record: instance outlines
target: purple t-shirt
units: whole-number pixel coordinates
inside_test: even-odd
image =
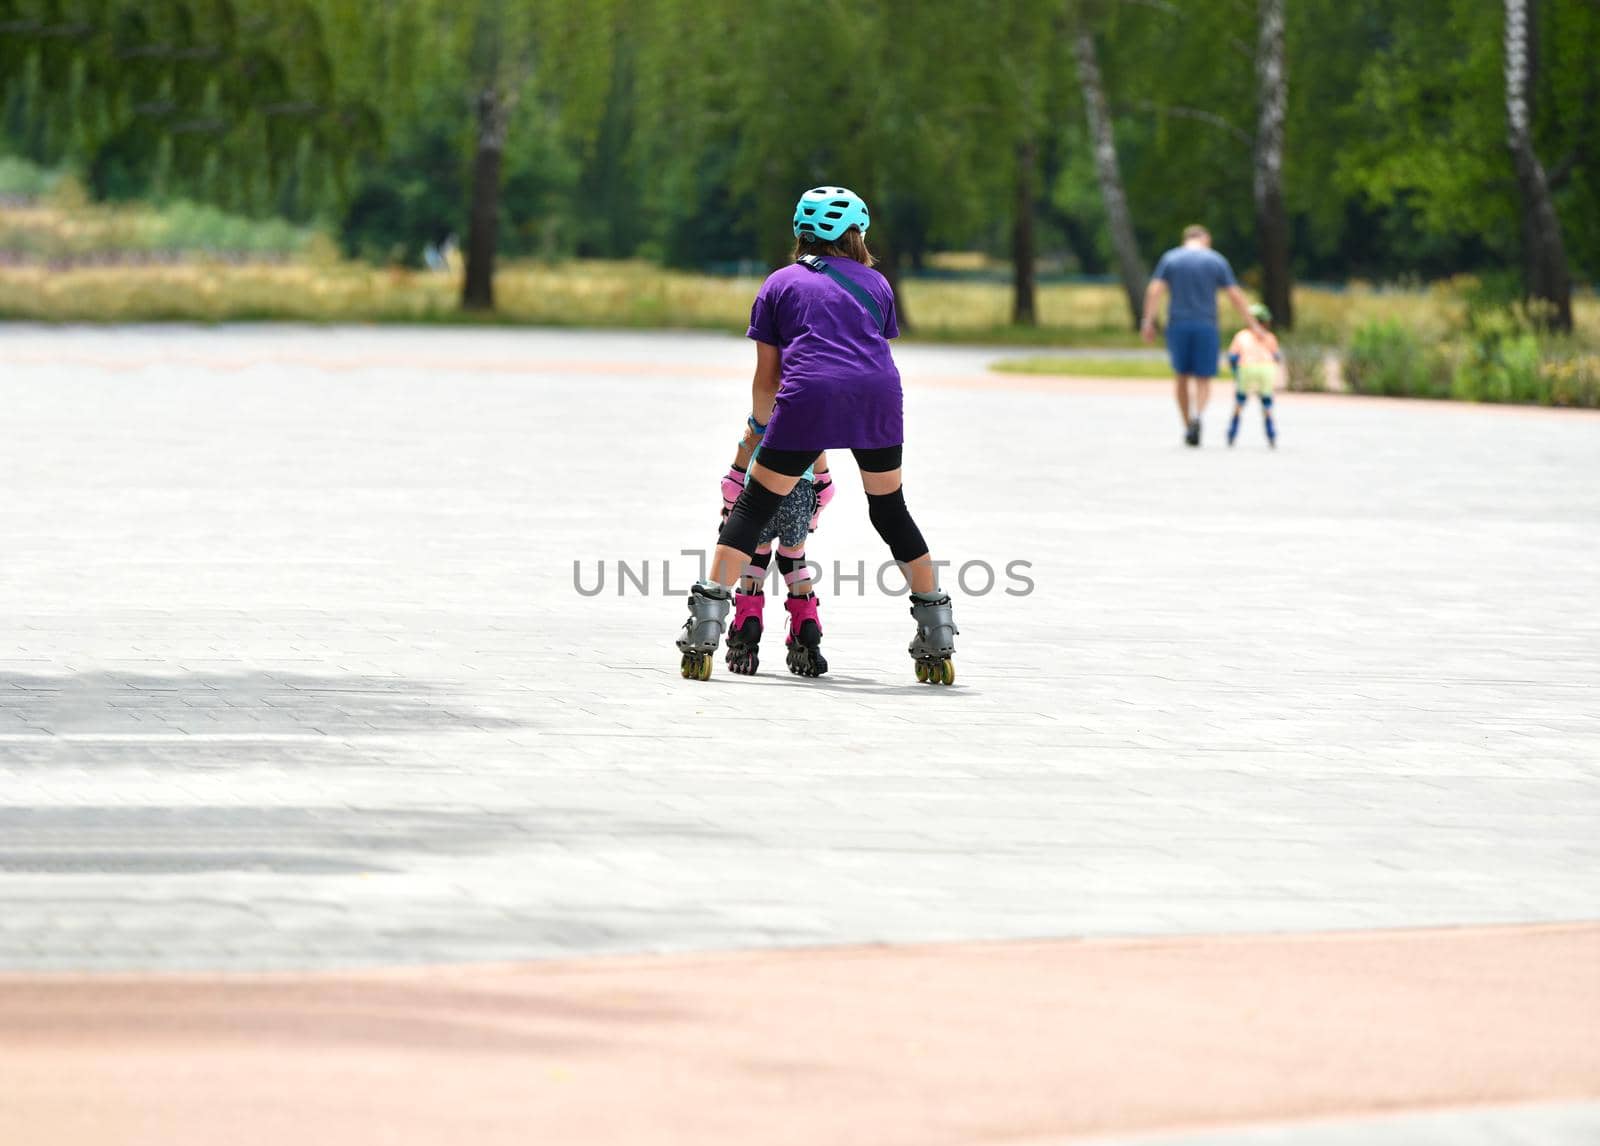
[[[826,263],[862,286],[877,303],[886,323],[882,333],[862,303],[833,278],[795,263],[771,274],[759,291],[752,308],[748,337],[780,348],[781,380],[775,408],[762,444],[773,449],[879,448],[903,443],[902,388],[888,340],[898,337],[893,293],[882,274],[851,259],[825,256]]]

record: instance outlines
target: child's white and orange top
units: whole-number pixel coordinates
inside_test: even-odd
[[[1240,390],[1255,389],[1264,394],[1270,394],[1276,384],[1281,357],[1278,340],[1269,330],[1259,337],[1246,327],[1236,334],[1229,347],[1228,357],[1237,361]]]

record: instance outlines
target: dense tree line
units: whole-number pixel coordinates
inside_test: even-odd
[[[567,255],[650,258],[685,266],[781,259],[795,191],[823,180],[854,186],[875,205],[874,241],[891,276],[919,268],[939,248],[982,248],[1013,263],[1016,321],[1032,322],[1034,267],[1040,260],[1119,278],[1135,319],[1148,264],[1186,222],[1202,220],[1287,319],[1293,278],[1426,278],[1467,271],[1543,300],[1552,325],[1570,323],[1570,283],[1600,269],[1600,5],[1588,0],[868,0],[797,5],[773,0],[0,0],[0,147],[43,163],[73,165],[97,198],[192,197],[240,211],[328,223],[354,256],[410,262],[451,234],[467,251],[466,305],[491,306],[494,256]]]

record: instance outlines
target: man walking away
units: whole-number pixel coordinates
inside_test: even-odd
[[[1146,292],[1141,333],[1146,343],[1154,341],[1156,315],[1163,292],[1171,294],[1165,338],[1175,379],[1177,401],[1188,445],[1194,447],[1200,444],[1201,416],[1209,398],[1210,382],[1217,372],[1220,346],[1216,291],[1223,288],[1250,330],[1258,336],[1266,333],[1250,312],[1248,299],[1238,285],[1231,266],[1221,254],[1211,249],[1211,235],[1205,227],[1193,224],[1184,230],[1182,245],[1166,252],[1158,262]]]

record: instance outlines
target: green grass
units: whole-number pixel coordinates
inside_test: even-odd
[[[743,332],[760,279],[717,277],[663,268],[643,261],[507,262],[496,276],[497,311],[489,316],[461,311],[459,275],[374,266],[342,259],[327,234],[275,220],[251,220],[191,204],[106,206],[89,203],[74,179],[0,163],[0,185],[24,196],[23,203],[0,202],[0,250],[19,257],[21,265],[0,266],[0,319],[52,322],[223,321],[294,321],[318,323],[446,323],[632,328],[669,327]],[[907,279],[899,287],[907,334],[919,340],[1031,347],[1136,348],[1122,292],[1112,284],[1046,283],[1036,291],[1037,326],[1011,326],[1012,289],[1004,282]],[[1465,324],[1474,281],[1464,279],[1423,290],[1382,290],[1358,284],[1340,292],[1303,288],[1294,295],[1299,327],[1287,340],[1290,353],[1345,348],[1356,332],[1379,320],[1396,320],[1427,345],[1453,338]],[[1038,359],[1007,364],[1012,371],[1124,377],[1165,377],[1159,361]],[[1574,298],[1576,348],[1600,348],[1600,298],[1585,290]],[[1232,335],[1231,315],[1224,309],[1224,340]]]
[[[255,219],[229,214],[211,206],[179,201],[158,208],[143,204],[89,204],[80,185],[70,178],[60,178],[38,197],[23,194],[20,202],[0,207],[0,250],[35,261],[69,265],[84,261],[137,262],[151,258],[298,259],[320,249],[331,252],[331,243],[312,228],[299,227],[278,218]],[[0,160],[0,190],[18,183],[7,175]]]
[[[1171,378],[1170,368],[1163,358],[1102,357],[1080,356],[1040,356],[1005,360],[992,364],[992,370],[1009,373],[1106,378],[1162,379]]]
[[[699,275],[632,260],[505,264],[496,277],[498,311],[487,316],[461,312],[457,275],[377,267],[339,259],[326,240],[316,236],[299,256],[272,262],[239,262],[199,255],[172,263],[56,268],[39,265],[0,267],[0,319],[52,322],[247,321],[453,323],[632,328],[669,327],[743,332],[759,279]],[[1010,291],[1005,284],[909,280],[901,285],[902,300],[917,340],[1037,347],[1137,348],[1141,345],[1118,310],[1123,301],[1114,289],[1090,284],[1049,284],[1039,290],[1039,326],[1009,326]],[[1355,331],[1376,319],[1395,317],[1425,341],[1444,340],[1460,321],[1455,302],[1437,292],[1325,292],[1306,288],[1295,296],[1307,326],[1288,336],[1289,345],[1342,347]],[[1577,346],[1600,347],[1600,299],[1587,292],[1574,297]],[[1045,362],[1010,367],[1018,371],[1083,373],[1089,368],[1079,359],[1060,366]],[[1114,358],[1099,375],[1145,377],[1144,368]],[[0,235],[5,231],[7,210],[0,209]]]

